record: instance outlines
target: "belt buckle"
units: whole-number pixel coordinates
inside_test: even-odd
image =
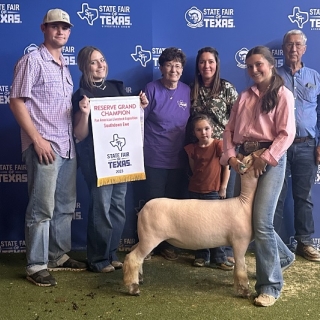
[[[243,148],[245,152],[249,154],[259,149],[259,142],[257,141],[248,141],[243,143]]]

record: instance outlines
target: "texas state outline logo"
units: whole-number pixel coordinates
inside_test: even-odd
[[[113,134],[113,139],[114,140],[110,141],[110,145],[111,143],[112,147],[114,147],[118,148],[119,151],[122,151],[123,148],[126,144],[126,139],[123,137],[119,137],[118,134]]]
[[[294,7],[292,13],[293,14],[288,15],[288,17],[291,23],[296,23],[298,27],[298,28],[302,29],[304,24],[308,22],[309,20],[309,13],[300,10],[300,7]]]
[[[131,28],[132,24],[131,19],[131,7],[126,5],[99,5],[98,8],[91,8],[87,2],[86,3],[82,3],[81,7],[81,11],[77,11],[77,15],[79,16],[81,20],[86,20],[89,26],[93,26],[94,22],[98,19],[102,27],[107,28],[119,28],[126,29]]]
[[[93,22],[99,18],[98,10],[94,8],[90,8],[88,3],[82,3],[82,7],[81,11],[78,11],[77,13],[81,20],[87,20],[87,23],[91,26],[93,26]]]
[[[141,45],[136,45],[135,50],[135,52],[131,54],[132,59],[137,62],[138,61],[139,61],[142,67],[146,67],[147,63],[152,59],[151,51],[147,50],[144,50]]]

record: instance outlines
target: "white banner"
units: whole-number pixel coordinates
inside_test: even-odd
[[[137,96],[122,96],[120,97],[96,98],[90,99],[91,113],[95,160],[97,175],[97,186],[98,186],[145,179],[143,152],[143,137],[142,133],[143,123],[143,112],[140,107],[140,98]]]

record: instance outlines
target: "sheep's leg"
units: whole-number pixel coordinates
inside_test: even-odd
[[[143,258],[142,261],[137,257],[134,250],[126,256],[124,262],[123,267],[123,271],[124,275],[123,278],[125,286],[128,288],[129,294],[134,295],[138,295],[140,294],[139,285],[139,269],[140,269],[143,262]]]
[[[123,269],[124,277],[123,276],[124,283],[127,287],[129,291],[129,294],[134,295],[140,295],[139,284],[143,284],[143,265],[144,259],[153,249],[158,243],[154,247],[151,243],[151,241],[146,242],[146,241],[141,240],[134,248],[126,257],[124,261]]]
[[[234,274],[234,287],[237,295],[244,297],[248,297],[250,295],[249,282],[247,273],[247,269],[245,261],[245,255],[248,245],[249,244],[242,244],[238,242],[233,248],[234,252],[235,263]]]

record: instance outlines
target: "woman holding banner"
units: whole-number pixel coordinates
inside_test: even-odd
[[[180,81],[186,59],[185,55],[179,48],[171,47],[164,50],[159,58],[159,62],[162,78],[146,84],[145,92],[150,102],[144,113],[145,118],[144,151],[147,192],[146,200],[163,197],[174,198],[181,198],[183,187],[187,188],[187,184],[185,180],[186,174],[187,157],[184,153],[185,137],[186,125],[189,117],[190,109],[190,87]],[[164,256],[167,260],[174,260],[178,258],[176,251],[173,247],[166,242],[159,245],[160,254]]]
[[[91,46],[86,46],[80,50],[77,59],[77,63],[81,72],[80,87],[74,94],[72,99],[74,118],[74,135],[76,139],[76,145],[79,165],[83,174],[88,187],[90,196],[89,205],[87,237],[87,257],[90,271],[107,273],[122,268],[122,264],[118,259],[116,253],[125,223],[125,198],[127,187],[127,183],[121,183],[101,186],[97,188],[97,179],[94,154],[92,129],[90,115],[90,107],[89,98],[95,98],[125,96],[126,94],[122,81],[106,80],[108,70],[108,66],[103,54],[99,49]],[[144,93],[140,93],[140,98],[141,106],[144,107],[149,103]]]

